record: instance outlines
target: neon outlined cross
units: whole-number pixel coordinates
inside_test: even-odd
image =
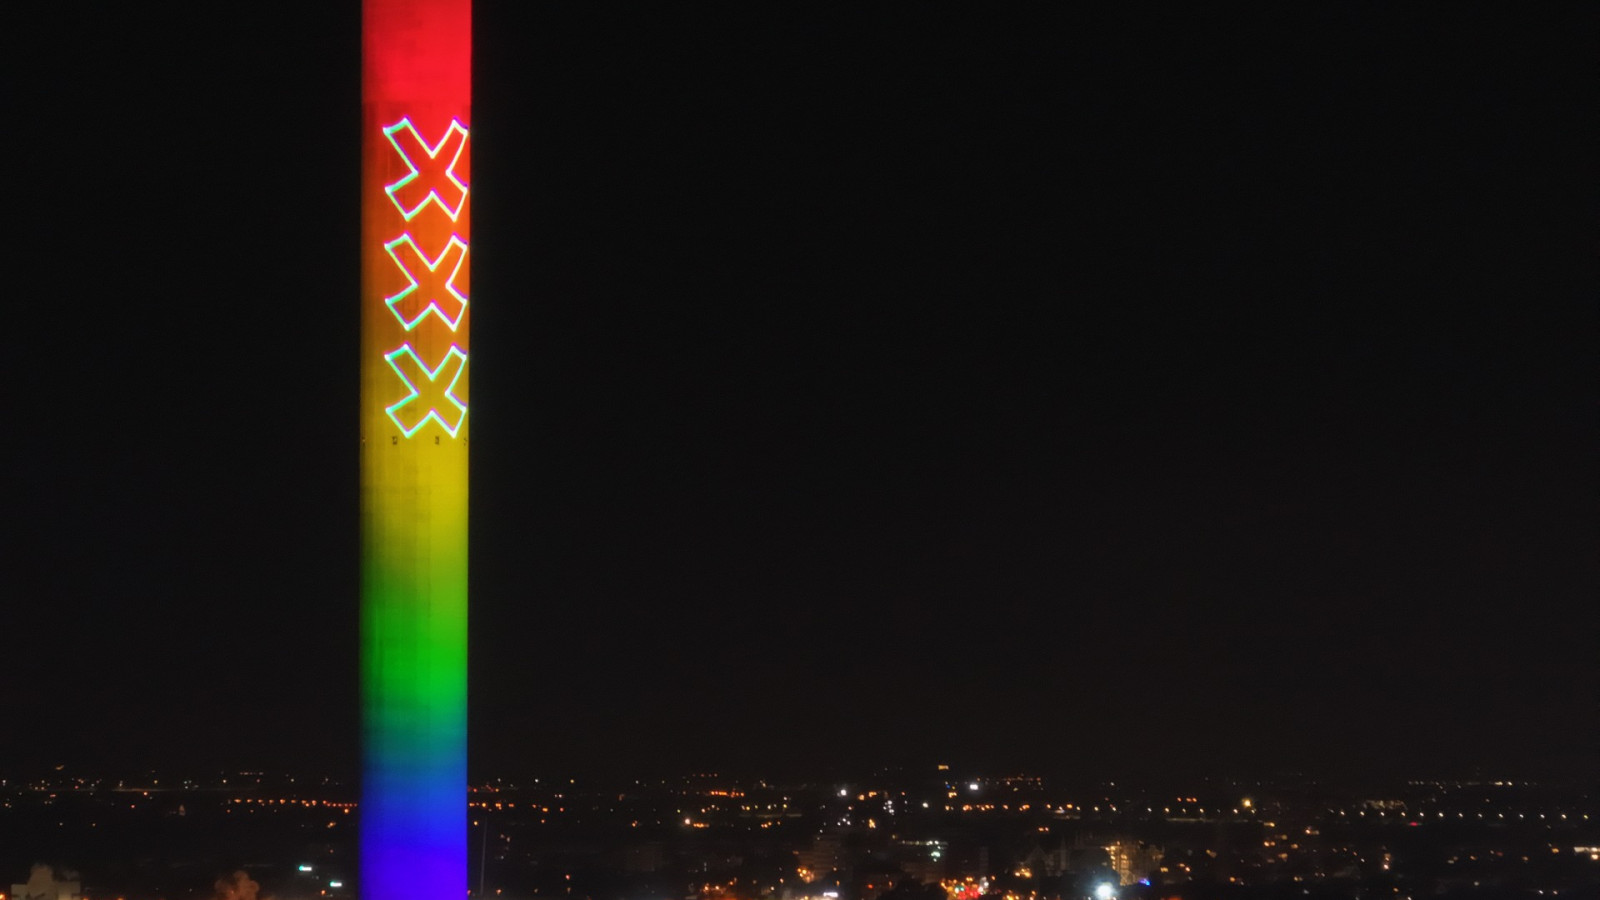
[[[439,423],[452,438],[456,437],[467,413],[467,406],[454,395],[455,386],[466,370],[467,356],[456,344],[451,346],[438,366],[431,371],[421,360],[411,345],[407,343],[385,355],[385,359],[410,391],[406,398],[386,408],[386,412],[407,438],[412,437],[430,418]],[[409,377],[406,369],[413,370]]]
[[[456,278],[467,264],[468,246],[454,234],[437,259],[429,260],[408,232],[385,244],[384,248],[411,283],[399,293],[385,298],[385,302],[408,332],[430,313],[439,317],[452,331],[456,331],[467,306],[468,298],[455,287]]]
[[[466,147],[469,132],[457,119],[453,119],[443,138],[432,148],[422,138],[407,116],[397,123],[384,128],[383,133],[410,169],[410,174],[385,187],[386,192],[405,220],[409,221],[430,201],[436,203],[453,221],[457,221],[469,187],[457,178],[454,169]]]

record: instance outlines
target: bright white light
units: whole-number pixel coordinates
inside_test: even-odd
[[[329,888],[343,888],[343,882],[338,880],[334,880],[329,882]]]
[[[978,782],[972,782],[968,784],[969,791],[975,792],[979,790],[980,786]]]
[[[313,871],[313,866],[306,864],[301,864],[297,867],[299,872],[309,872]]]
[[[843,788],[839,789],[839,797],[848,797],[848,790]]]
[[[1115,890],[1110,883],[1103,882],[1095,887],[1094,894],[1096,900],[1111,900],[1115,895]]]

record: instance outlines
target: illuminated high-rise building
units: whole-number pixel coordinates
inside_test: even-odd
[[[471,0],[363,0],[363,46],[361,290],[361,452],[363,787],[360,809],[361,895],[368,900],[459,900],[467,888],[466,737],[469,288]]]

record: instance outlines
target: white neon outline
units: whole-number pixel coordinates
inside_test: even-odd
[[[430,261],[409,233],[404,234],[384,244],[384,248],[410,282],[409,286],[398,293],[384,299],[391,311],[409,333],[421,320],[431,313],[443,320],[452,332],[456,331],[466,311],[469,299],[455,288],[454,280],[467,263],[470,247],[454,233],[437,259]],[[461,251],[459,259],[444,283],[445,289],[461,303],[460,310],[453,320],[438,305],[435,299],[431,299],[425,308],[408,322],[395,305],[420,288],[420,283],[399,257],[394,248],[402,244],[409,244],[412,250],[430,272],[437,273],[440,266],[454,247],[459,247]]]
[[[452,393],[461,376],[465,373],[468,355],[453,343],[438,366],[431,370],[422,361],[410,344],[406,343],[399,348],[386,354],[385,359],[410,392],[406,398],[386,408],[386,412],[408,440],[431,418],[438,422],[452,438],[456,437],[467,413],[467,406]],[[395,360],[408,354],[426,375],[430,384],[434,383],[453,357],[459,357],[460,363],[453,378],[443,394],[459,411],[454,428],[446,422],[435,407],[431,407],[409,431],[396,415],[396,411],[420,397],[420,393]]]
[[[395,124],[382,129],[386,138],[410,169],[410,174],[391,184],[385,186],[385,192],[408,223],[430,200],[436,203],[453,221],[457,220],[469,189],[456,177],[454,169],[466,147],[469,131],[456,119],[452,119],[444,137],[435,145],[430,147],[406,115]],[[463,138],[445,171],[446,177],[461,190],[461,199],[452,210],[434,188],[430,188],[428,194],[409,212],[396,197],[395,193],[419,176],[420,171],[394,137],[394,133],[407,129],[428,154],[430,159],[437,159],[439,153],[449,141],[453,132],[460,132]]]

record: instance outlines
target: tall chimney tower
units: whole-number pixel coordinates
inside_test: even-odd
[[[363,45],[361,291],[361,444],[363,785],[360,809],[360,895],[367,900],[460,900],[467,889],[467,795],[466,791],[468,419],[470,199],[471,0],[363,0]]]

